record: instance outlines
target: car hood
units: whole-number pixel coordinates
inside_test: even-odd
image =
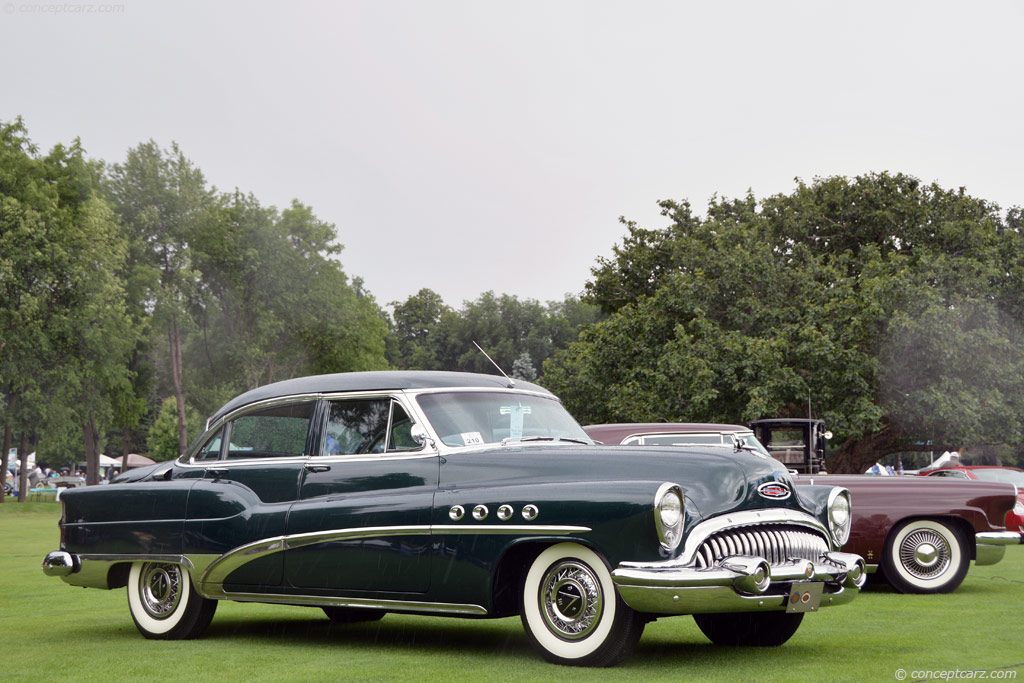
[[[543,445],[523,444],[446,454],[440,482],[442,487],[468,487],[520,482],[527,478],[533,484],[552,483],[581,484],[611,481],[629,481],[674,482],[684,490],[690,512],[703,519],[736,510],[772,507],[784,507],[803,510],[795,494],[779,500],[766,498],[757,491],[761,485],[773,482],[783,483],[793,492],[793,484],[786,468],[773,459],[729,447],[670,447]]]

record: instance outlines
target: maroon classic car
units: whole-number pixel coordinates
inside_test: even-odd
[[[919,472],[919,476],[976,480],[1009,482],[1017,487],[1017,501],[1012,511],[1008,512],[1005,521],[1006,527],[1011,530],[1024,532],[1024,470],[1019,468],[1002,466],[968,465],[957,464],[933,469],[925,468]]]
[[[1024,534],[1005,530],[1003,520],[1016,501],[1016,487],[1006,483],[939,478],[817,474],[793,476],[797,486],[826,483],[846,488],[852,493],[853,519],[851,535],[843,550],[864,556],[870,573],[881,571],[881,576],[900,593],[941,593],[954,591],[963,580],[973,559],[977,565],[995,564],[1003,558],[1006,545],[1024,543]],[[719,444],[723,447],[757,453],[767,458],[772,456],[747,426],[725,424],[679,423],[589,425],[584,428],[592,439],[608,444],[677,446],[692,443]]]

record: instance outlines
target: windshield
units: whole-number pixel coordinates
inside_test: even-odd
[[[449,446],[468,446],[499,443],[506,439],[516,441],[534,438],[555,440],[566,439],[592,443],[591,439],[555,398],[508,392],[452,392],[423,394],[416,399],[424,413],[443,443]]]
[[[975,469],[971,470],[975,477],[980,480],[1012,483],[1024,489],[1024,471],[1009,469],[991,468],[993,469]]]

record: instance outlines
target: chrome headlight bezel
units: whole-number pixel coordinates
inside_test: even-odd
[[[852,500],[850,492],[844,488],[835,487],[829,495],[827,506],[827,517],[828,525],[832,539],[838,548],[842,546],[848,541],[852,527]]]
[[[667,482],[659,487],[654,500],[654,518],[658,538],[662,548],[670,552],[678,548],[682,540],[685,518],[685,499],[681,487],[675,483]]]

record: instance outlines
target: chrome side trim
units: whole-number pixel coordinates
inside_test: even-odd
[[[440,525],[431,527],[431,532],[436,535],[469,535],[476,534],[560,536],[579,533],[586,533],[591,531],[590,527],[579,526],[533,525],[525,526],[503,525]]]
[[[215,559],[203,570],[197,582],[199,591],[208,597],[207,592],[213,590],[210,584],[221,584],[228,575],[248,562],[279,552],[324,543],[394,536],[471,535],[487,534],[502,535],[559,536],[591,531],[589,527],[532,525],[526,526],[500,525],[411,525],[406,526],[350,528],[272,537],[237,547]]]
[[[211,584],[221,584],[227,576],[240,567],[254,560],[283,551],[323,543],[401,535],[406,536],[430,535],[430,527],[425,524],[415,526],[381,527],[371,527],[331,530],[301,534],[276,536],[237,547],[220,556],[209,565],[198,582],[200,592],[206,595]]]
[[[319,596],[285,595],[225,592],[217,594],[205,596],[242,602],[253,602],[283,604],[306,606],[321,606],[381,609],[389,611],[416,612],[434,614],[472,615],[485,615],[489,612],[483,607],[475,604],[442,603],[419,601],[385,600]]]

